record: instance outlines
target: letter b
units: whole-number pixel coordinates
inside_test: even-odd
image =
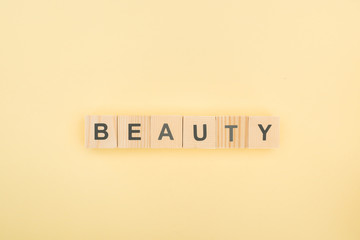
[[[108,138],[108,132],[106,131],[108,128],[106,124],[104,123],[95,123],[94,126],[95,130],[94,128],[94,134],[95,140],[104,140]],[[104,136],[99,136],[99,133],[102,133],[103,135]],[[102,127],[102,129],[99,129],[99,127]]]

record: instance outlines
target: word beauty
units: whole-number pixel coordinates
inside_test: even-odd
[[[209,149],[220,148],[274,148],[279,146],[279,118],[267,116],[160,116],[112,116],[86,116],[85,123],[85,145],[89,148],[205,148]]]

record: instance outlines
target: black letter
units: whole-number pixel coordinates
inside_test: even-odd
[[[259,127],[263,134],[263,141],[267,140],[266,139],[266,135],[268,131],[272,125],[270,123],[264,131],[264,129],[262,125],[263,124],[258,124]]]
[[[95,140],[104,140],[108,138],[107,128],[108,128],[106,124],[102,123],[95,123],[94,128],[95,126]],[[103,137],[99,137],[99,133],[103,133],[104,135]],[[98,126],[103,127],[103,130],[99,130]]]
[[[225,125],[225,128],[229,128],[229,139],[230,137],[229,141],[232,142],[233,140],[233,129],[239,127],[236,125]]]
[[[158,140],[162,140],[162,137],[165,136],[169,136],[170,138],[170,140],[174,140],[171,132],[167,123],[164,123],[163,127],[162,128],[161,132],[158,138]],[[165,130],[167,130],[167,132],[165,135]]]
[[[128,140],[141,140],[141,137],[134,137],[133,138],[132,133],[140,133],[140,130],[133,130],[132,127],[135,126],[139,127],[142,125],[139,123],[135,123],[137,124],[128,124]]]
[[[206,124],[203,124],[203,137],[201,138],[200,139],[197,135],[197,125],[193,125],[194,132],[194,136],[195,140],[200,141],[202,141],[206,139],[207,135],[207,131]]]

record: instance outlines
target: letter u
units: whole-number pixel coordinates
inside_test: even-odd
[[[206,139],[207,135],[207,128],[206,124],[203,124],[203,135],[200,139],[198,136],[197,131],[197,125],[193,125],[194,133],[194,137],[196,141],[202,141]]]

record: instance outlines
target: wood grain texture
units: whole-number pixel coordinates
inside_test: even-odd
[[[216,148],[216,135],[215,120],[215,116],[183,116],[183,148],[199,148],[212,149]],[[196,125],[197,131],[197,137],[201,139],[204,137],[203,127],[204,123],[206,127],[206,138],[202,140],[196,140],[194,136],[194,125]]]
[[[150,141],[151,143],[150,134],[150,116],[118,116],[118,148],[150,148]],[[135,132],[131,133],[131,137],[129,140],[129,124],[140,124],[140,126],[133,126],[132,129],[136,131],[140,131],[139,133]],[[140,140],[136,139],[140,137]]]
[[[279,147],[279,140],[280,124],[279,117],[263,116],[249,116],[249,126],[248,130],[249,134],[248,138],[249,143],[248,148],[256,148],[258,149],[263,148],[274,148]],[[268,126],[270,126],[266,134],[266,138],[264,139],[263,131],[267,129]],[[260,123],[262,127],[262,130],[259,125]]]
[[[116,148],[117,146],[117,116],[94,115],[90,116],[86,116],[85,119],[85,146],[88,148]],[[108,133],[108,137],[106,139],[96,140],[95,137],[95,124],[97,123],[106,124],[107,128],[106,132]],[[100,132],[99,136],[104,136],[104,134]],[[98,129],[102,129],[104,128],[100,128]]]
[[[182,116],[151,116],[151,148],[182,148]],[[168,125],[172,135],[173,139],[173,140],[168,136],[164,136],[160,141],[159,138],[161,132],[164,127],[164,123]]]
[[[243,148],[247,147],[247,130],[248,118],[245,116],[216,116],[216,127],[217,135],[216,139],[217,141],[216,148]],[[234,126],[231,130],[230,128],[226,128],[226,126]],[[233,134],[233,138],[231,142],[231,131]]]

